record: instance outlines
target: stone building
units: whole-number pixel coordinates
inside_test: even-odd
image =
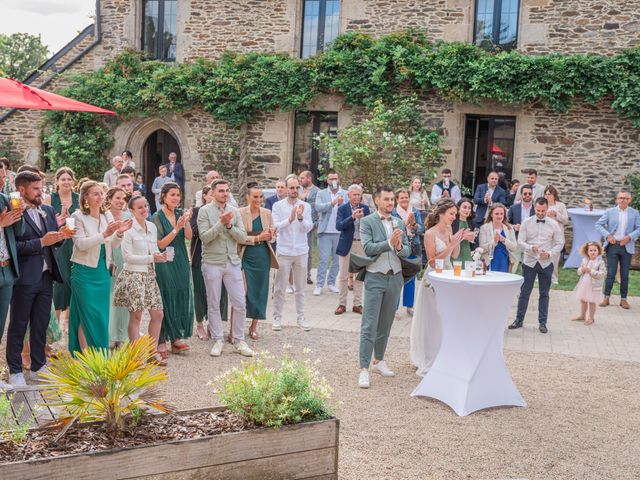
[[[65,76],[55,77],[55,73],[74,73],[95,70],[128,46],[144,50],[151,56],[168,61],[188,61],[198,57],[219,58],[223,51],[271,51],[306,57],[325,47],[337,35],[351,30],[381,35],[408,28],[425,29],[430,40],[462,41],[517,49],[529,53],[586,53],[613,54],[638,45],[640,38],[640,0],[602,2],[591,0],[254,0],[97,0],[97,20],[43,67],[44,71],[29,78],[33,85],[55,89],[65,84]],[[555,184],[569,205],[579,204],[585,193],[595,198],[600,207],[610,203],[613,189],[621,185],[626,174],[640,170],[640,132],[610,109],[606,102],[593,107],[578,102],[568,114],[558,114],[539,106],[470,105],[454,103],[431,96],[425,103],[425,123],[441,130],[445,137],[446,165],[452,169],[455,177],[471,188],[484,181],[487,169],[499,162],[508,177],[522,177],[522,168],[537,167],[542,184]],[[117,128],[112,155],[129,148],[149,184],[170,151],[177,151],[186,169],[188,199],[198,190],[207,168],[217,167],[234,182],[235,178],[234,158],[227,149],[238,134],[199,109],[185,114],[127,120]],[[305,168],[316,169],[320,154],[311,143],[313,133],[330,132],[350,123],[351,115],[338,96],[322,96],[303,112],[264,114],[249,127],[249,151],[252,166],[251,177],[258,179],[275,179]],[[0,142],[9,137],[23,161],[35,162],[40,158],[39,111],[0,111]]]

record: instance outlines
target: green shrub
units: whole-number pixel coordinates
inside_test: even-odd
[[[235,367],[216,379],[213,384],[222,403],[231,411],[245,418],[252,423],[258,426],[279,427],[286,424],[291,424],[328,418],[332,416],[332,409],[329,403],[332,391],[308,357],[308,350],[305,350],[305,358],[301,360],[290,359],[286,347],[284,355],[277,367],[271,367],[266,364],[275,359],[266,353],[260,354],[249,360],[243,361],[241,367]]]

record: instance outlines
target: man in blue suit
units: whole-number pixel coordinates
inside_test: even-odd
[[[364,256],[364,252],[360,238],[360,220],[371,213],[369,207],[361,202],[363,188],[355,184],[348,187],[347,194],[349,200],[338,208],[336,223],[336,229],[341,232],[336,250],[339,261],[338,287],[339,291],[339,305],[335,312],[336,316],[346,312],[348,290],[349,262],[351,253]],[[362,314],[362,295],[363,281],[354,280],[353,291],[354,295],[352,311],[358,314]]]
[[[346,192],[340,187],[338,174],[330,171],[327,177],[328,187],[317,194],[315,208],[319,215],[318,228],[318,254],[317,283],[313,295],[320,295],[326,282],[330,291],[334,293],[340,293],[335,285],[339,270],[338,259],[336,252],[340,234],[336,227],[337,210],[345,202]],[[329,270],[329,259],[331,259],[331,266]]]
[[[12,208],[8,197],[0,192],[0,342],[2,339],[6,319],[12,295],[13,286],[15,281],[19,276],[19,270],[16,243],[16,238],[22,235],[24,231],[24,225],[22,219],[22,210],[19,208]],[[12,385],[5,383],[0,377],[0,394],[4,391],[13,389]]]
[[[184,169],[182,163],[177,162],[177,155],[175,152],[171,152],[168,157],[169,162],[165,165],[167,169],[167,175],[180,187],[184,200],[184,190],[185,186],[184,179]]]
[[[521,224],[528,218],[534,215],[533,194],[533,188],[529,185],[523,185],[521,193],[521,201],[514,204],[509,208],[508,215],[508,220],[510,224],[514,226],[515,233],[517,238],[519,234]]]
[[[596,229],[604,239],[604,246],[606,254],[607,268],[607,274],[604,291],[604,299],[600,304],[601,308],[607,306],[611,303],[609,299],[618,267],[620,265],[620,293],[621,297],[620,306],[625,309],[630,308],[627,300],[629,273],[635,242],[640,236],[640,213],[629,205],[633,196],[627,191],[619,191],[616,197],[617,206],[607,210],[596,223]]]
[[[10,383],[14,386],[26,385],[22,369],[21,353],[26,332],[29,326],[31,369],[34,374],[46,365],[45,348],[46,336],[51,310],[53,281],[62,282],[55,255],[55,250],[69,235],[59,231],[55,212],[52,207],[42,204],[42,180],[39,174],[31,171],[23,171],[16,176],[15,184],[27,208],[24,213],[24,232],[16,238],[17,266],[20,276],[14,284],[11,305],[11,314],[7,337],[7,361],[10,373]]]
[[[275,203],[286,198],[287,198],[287,190],[286,185],[284,180],[277,180],[275,186],[276,194],[267,198],[266,198],[264,207],[270,210],[272,210]]]
[[[506,206],[507,196],[506,191],[498,185],[499,179],[498,172],[492,171],[487,175],[487,183],[478,185],[475,192],[473,200],[476,207],[475,220],[476,228],[480,228],[484,222],[489,208],[493,203],[500,203]]]

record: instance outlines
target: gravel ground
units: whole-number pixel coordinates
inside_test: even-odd
[[[311,358],[321,358],[320,370],[334,389],[334,398],[341,403],[336,413],[341,422],[339,472],[341,479],[561,479],[640,479],[640,441],[640,399],[637,386],[640,375],[640,363],[609,361],[543,353],[506,352],[507,363],[515,382],[528,404],[528,408],[499,408],[478,412],[463,418],[457,416],[445,405],[435,400],[409,397],[419,380],[408,361],[408,338],[392,337],[389,342],[387,360],[398,376],[388,379],[372,374],[372,386],[368,391],[357,388],[358,334],[318,329],[305,333],[296,328],[286,327],[277,334],[261,322],[259,332],[262,338],[252,344],[255,349],[280,354],[284,343],[290,344],[292,355],[300,355],[305,346],[311,349]],[[215,359],[208,355],[212,343],[200,341],[195,336],[190,342],[192,349],[187,355],[169,357],[169,381],[163,388],[164,398],[182,410],[219,405],[212,389],[207,383],[229,368],[240,363],[241,357],[226,344],[223,356]],[[0,355],[5,356],[3,344]]]
[[[434,400],[413,398],[408,396],[419,380],[408,361],[408,339],[390,338],[387,360],[397,373],[396,378],[388,379],[372,374],[372,388],[363,391],[357,387],[357,360],[358,338],[356,334],[319,329],[305,333],[296,328],[286,328],[280,333],[272,332],[261,323],[261,339],[253,344],[256,349],[279,353],[286,341],[294,355],[306,346],[312,349],[311,358],[321,358],[320,369],[334,389],[335,400],[342,402],[336,413],[341,422],[339,474],[342,479],[411,479],[631,479],[640,478],[640,443],[637,438],[640,427],[640,400],[637,387],[640,376],[640,363],[595,360],[559,355],[507,352],[506,359],[515,382],[528,404],[528,408],[501,408],[478,412],[464,418],[457,417],[446,405]],[[165,398],[181,408],[192,408],[216,405],[217,401],[207,382],[241,361],[228,344],[222,357],[215,359],[207,355],[212,342],[203,342],[193,338],[191,352],[181,357],[170,356],[169,383],[164,389]]]

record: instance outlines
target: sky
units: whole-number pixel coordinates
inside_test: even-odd
[[[75,37],[79,32],[92,23],[92,18],[95,13],[95,0],[0,0],[0,33],[7,34],[22,32],[41,36],[43,44],[47,45],[51,54],[55,53]]]

